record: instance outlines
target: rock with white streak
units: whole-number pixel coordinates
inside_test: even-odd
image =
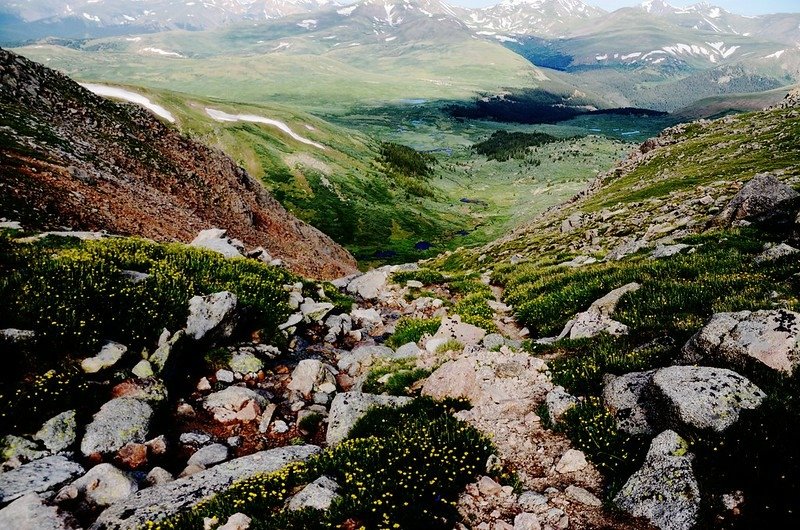
[[[228,338],[232,335],[238,322],[238,299],[234,293],[227,291],[222,291],[206,296],[196,296],[189,300],[189,314],[185,331],[187,336],[197,341],[202,340]]]

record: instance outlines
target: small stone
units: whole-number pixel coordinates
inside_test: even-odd
[[[566,495],[570,498],[580,503],[585,505],[598,507],[602,505],[602,501],[589,491],[583,488],[574,485],[570,485],[565,490]]]
[[[119,450],[116,457],[117,461],[122,467],[133,470],[141,468],[147,464],[147,445],[140,443],[128,443]]]
[[[155,374],[149,361],[142,359],[133,367],[132,372],[136,377],[141,378],[146,378],[151,377]]]
[[[201,448],[190,457],[188,461],[188,465],[197,465],[206,468],[224,461],[228,458],[228,448],[224,445],[216,443]]]
[[[277,434],[282,434],[288,432],[289,428],[285,421],[280,420],[276,420],[273,424],[273,431]]]
[[[180,443],[185,445],[200,446],[207,444],[211,441],[211,436],[205,433],[195,432],[187,432],[181,434],[179,438]]]
[[[547,504],[548,498],[544,495],[531,491],[526,491],[519,495],[518,503],[525,511],[534,511],[538,507]]]
[[[234,374],[231,370],[220,369],[215,372],[215,377],[218,382],[225,383],[229,383],[229,384],[234,382]]]
[[[246,530],[250,527],[251,519],[243,513],[237,513],[230,516],[225,524],[217,528],[217,530]]]
[[[165,484],[174,480],[173,475],[163,468],[159,467],[154,467],[147,475],[145,480],[148,485],[153,486]]]
[[[234,372],[245,374],[252,373],[256,373],[263,369],[264,365],[262,361],[252,353],[238,352],[233,354],[229,364],[230,369]]]
[[[539,521],[537,516],[532,513],[524,512],[519,514],[515,517],[514,522],[513,530],[541,530],[541,525]]]
[[[81,362],[81,366],[84,372],[89,373],[96,373],[102,370],[113,366],[120,361],[123,356],[127,351],[127,346],[115,342],[109,341],[104,344],[98,354],[93,357],[85,359]]]
[[[584,453],[581,451],[573,449],[569,449],[561,458],[556,465],[556,471],[562,474],[577,472],[583,469],[588,465]]]
[[[204,377],[202,378],[201,378],[196,387],[197,390],[201,392],[206,392],[211,390],[211,385],[208,379],[209,378]]]
[[[483,476],[478,482],[478,486],[479,490],[483,495],[492,496],[496,496],[501,494],[502,490],[502,486],[488,476]]]

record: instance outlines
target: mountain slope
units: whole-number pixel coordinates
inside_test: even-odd
[[[191,240],[198,231],[217,225],[251,247],[261,246],[285,261],[291,269],[307,275],[330,278],[354,271],[355,259],[324,234],[291,216],[262,186],[226,156],[186,138],[138,107],[117,104],[94,95],[62,75],[7,51],[1,51],[2,79],[2,147],[0,151],[3,193],[0,202],[2,214],[36,228],[50,228],[66,225],[74,229],[101,230],[165,240]]]

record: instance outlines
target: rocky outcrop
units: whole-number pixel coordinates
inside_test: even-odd
[[[318,446],[305,445],[286,447],[264,451],[220,464],[210,469],[164,484],[142,490],[105,510],[91,527],[91,530],[133,530],[140,527],[148,520],[158,520],[195,505],[202,500],[229,487],[233,482],[246,479],[257,474],[275,471],[292,462],[304,460],[319,451]]]
[[[661,530],[690,530],[697,525],[701,501],[699,487],[692,468],[692,455],[688,453],[688,444],[673,431],[663,432],[653,440],[642,468],[631,476],[613,500],[618,507],[636,517],[644,517]]]
[[[800,313],[781,309],[777,310],[745,311],[733,313],[716,313],[711,319],[684,347],[682,353],[684,362],[689,363],[711,362],[724,363],[739,369],[749,369],[757,365],[788,374],[793,372],[800,362]]]
[[[354,257],[321,232],[291,215],[266,191],[262,184],[222,153],[191,140],[138,106],[116,103],[93,94],[61,74],[8,51],[0,49],[0,68],[4,81],[0,85],[0,100],[8,133],[0,152],[0,207],[29,228],[45,229],[66,226],[76,229],[142,236],[161,241],[192,241],[198,233],[213,226],[227,229],[227,236],[241,240],[248,248],[263,247],[272,256],[282,259],[291,270],[307,276],[330,279],[357,272]]]
[[[800,196],[794,189],[780,181],[773,174],[759,174],[746,183],[720,214],[716,217],[716,222],[723,224],[728,224],[738,221],[744,221],[775,224],[791,224],[797,212]]]
[[[0,474],[0,505],[10,502],[28,493],[43,493],[54,489],[83,474],[83,467],[76,463],[69,460],[63,456],[55,455],[36,460],[12,470]]]
[[[241,241],[227,237],[227,230],[214,228],[201,231],[191,242],[189,246],[210,250],[221,254],[227,258],[243,257],[244,247]]]

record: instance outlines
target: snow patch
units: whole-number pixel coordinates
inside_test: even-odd
[[[781,50],[769,55],[768,55],[763,58],[773,58],[778,59],[786,52],[785,48],[784,50]]]
[[[168,110],[161,106],[152,102],[150,99],[140,94],[123,89],[104,85],[85,83],[80,83],[83,87],[97,95],[112,98],[119,99],[140,105],[146,108],[158,116],[172,123],[175,123],[175,118]]]
[[[297,134],[284,122],[255,115],[245,114],[232,115],[221,111],[209,108],[205,108],[206,113],[214,120],[222,122],[231,122],[242,121],[269,125],[277,128],[285,133],[295,140],[302,143],[324,150],[327,148],[323,145],[315,142]]]
[[[159,48],[151,47],[146,47],[141,49],[141,51],[147,53],[151,53],[164,56],[179,57],[184,57],[184,56],[176,52],[167,51]]]

